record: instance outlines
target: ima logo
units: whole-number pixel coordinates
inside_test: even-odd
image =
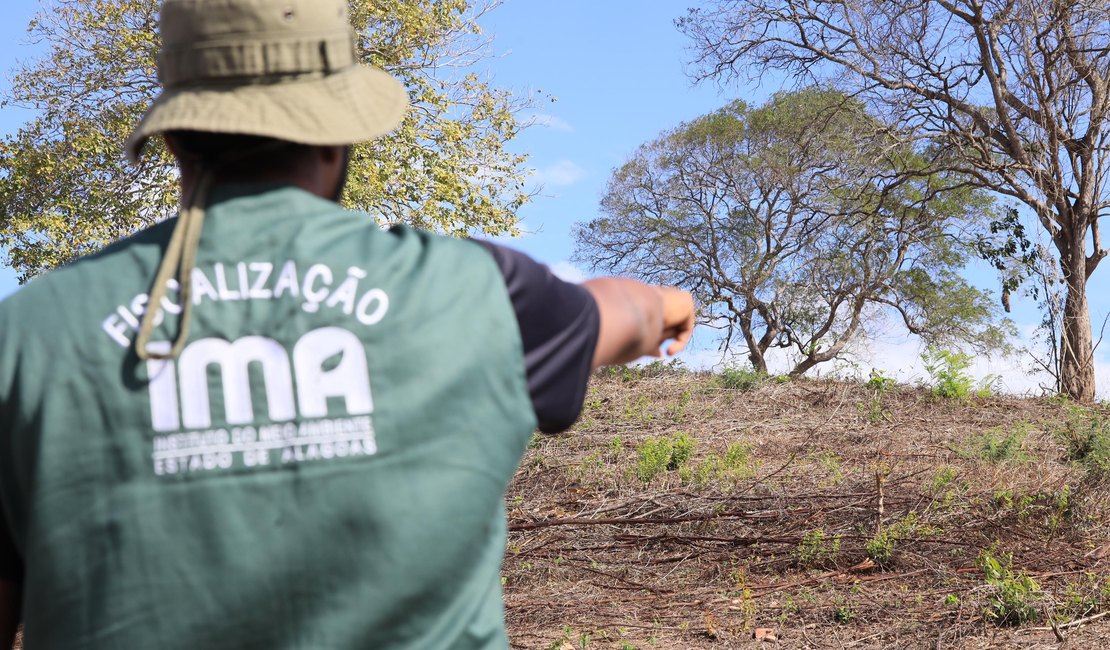
[[[214,338],[199,339],[186,346],[177,360],[147,360],[153,429],[160,432],[209,429],[213,421],[208,375],[211,366],[218,367],[222,385],[223,421],[230,425],[254,424],[257,413],[251,389],[250,366],[257,363],[264,386],[265,401],[269,419],[275,422],[328,417],[328,399],[342,398],[348,415],[369,415],[373,408],[365,350],[359,338],[350,331],[336,327],[325,327],[305,333],[295,345],[291,355],[274,339],[250,335],[232,342]],[[151,350],[169,350],[169,343],[151,343]]]

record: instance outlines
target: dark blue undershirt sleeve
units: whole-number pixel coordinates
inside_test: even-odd
[[[489,242],[475,240],[492,255],[502,273],[521,333],[528,387],[541,432],[554,433],[568,429],[579,416],[584,400],[599,332],[600,318],[595,299],[585,288],[559,279],[547,268],[524,254]]]

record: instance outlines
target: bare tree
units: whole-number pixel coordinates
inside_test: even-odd
[[[1110,209],[1110,195],[1106,180],[1109,158],[1110,0],[713,0],[677,22],[694,41],[697,76],[723,81],[776,68],[808,82],[822,80],[869,102],[943,151],[936,159],[982,186],[1028,205],[1052,241],[1066,286],[1059,346],[1062,392],[1082,401],[1093,400],[1095,392],[1092,334],[1086,283],[1107,253],[1100,236],[1099,221]]]
[[[989,198],[964,188],[955,176],[898,173],[922,167],[921,159],[892,140],[859,103],[834,92],[813,89],[777,96],[764,107],[753,111],[740,101],[675,129],[642,146],[626,164],[614,172],[602,202],[604,216],[577,227],[577,258],[594,267],[685,287],[696,293],[707,323],[724,331],[723,345],[745,348],[754,369],[767,372],[767,353],[774,348],[788,349],[795,362],[789,374],[799,376],[818,364],[840,357],[850,344],[864,338],[871,320],[885,313],[900,319],[908,329],[933,343],[969,342],[982,348],[1000,345],[1005,333],[991,323],[995,310],[989,297],[971,287],[955,273],[966,259],[967,247],[953,234],[989,205]]]

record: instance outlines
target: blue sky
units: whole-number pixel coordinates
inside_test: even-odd
[[[682,2],[582,2],[543,3],[511,0],[490,15],[484,26],[494,35],[494,50],[502,55],[488,63],[496,82],[525,91],[537,88],[558,98],[556,102],[536,107],[548,125],[528,129],[514,147],[532,154],[530,165],[536,169],[535,181],[543,187],[542,194],[524,210],[525,227],[535,233],[514,244],[544,261],[555,264],[567,259],[573,248],[569,233],[572,224],[597,215],[598,203],[611,170],[623,163],[638,145],[658,135],[664,129],[717,108],[730,99],[711,86],[694,86],[684,72],[684,39],[673,26],[673,20],[683,13]],[[761,96],[769,92],[764,88],[750,93]]]
[[[629,0],[537,2],[533,0],[509,0],[482,20],[483,27],[493,38],[493,58],[485,64],[496,85],[512,88],[524,94],[542,91],[558,99],[535,106],[535,117],[540,124],[524,132],[511,148],[530,154],[534,185],[542,185],[542,192],[521,213],[526,235],[509,243],[572,278],[583,274],[569,265],[574,245],[569,233],[574,223],[595,217],[608,175],[639,146],[664,130],[716,108],[738,96],[756,105],[783,86],[782,78],[768,77],[752,87],[720,89],[711,84],[694,85],[685,73],[686,41],[672,25],[689,3],[672,0]],[[6,0],[0,31],[0,68],[9,72],[18,61],[34,55],[35,49],[27,44],[26,24],[37,8],[37,0]],[[876,365],[905,380],[920,376],[918,343],[894,332],[874,344],[859,361],[863,372]],[[977,366],[978,374],[1001,373],[1013,389],[1021,391],[1035,384],[1021,377],[1019,365],[983,359]],[[0,111],[0,133],[11,133],[29,116],[9,107]],[[1030,305],[1021,304],[1013,317],[1026,332],[1040,319]],[[718,359],[707,331],[699,336],[701,352],[692,354],[706,364]],[[0,267],[0,298],[15,289],[14,275]],[[1109,305],[1092,291],[1097,328]],[[971,271],[981,284],[993,286],[993,275],[980,266]],[[1100,373],[1100,386],[1110,395],[1110,370]]]
[[[10,72],[19,61],[27,59],[33,48],[27,45],[26,27],[36,9],[37,3],[26,0],[6,0],[3,17],[0,21],[0,68],[3,72],[3,76],[0,80],[0,88],[7,90]],[[9,106],[0,108],[0,133],[6,134],[15,131],[29,116],[27,112]],[[0,299],[17,288],[14,273],[0,261]]]
[[[532,183],[543,190],[522,213],[528,235],[511,243],[544,262],[558,266],[570,257],[573,246],[569,235],[571,224],[594,216],[607,175],[639,145],[666,128],[715,108],[729,99],[710,86],[694,87],[683,72],[684,41],[671,22],[684,11],[682,3],[668,1],[546,2],[510,0],[484,18],[481,25],[493,36],[493,58],[485,64],[497,85],[528,94],[538,90],[555,97],[558,101],[538,103],[534,110],[541,125],[526,130],[511,148],[532,154],[529,166],[536,170]],[[5,19],[0,26],[0,67],[5,71],[4,86],[12,66],[35,53],[27,43],[25,27],[37,8],[37,0],[5,0]],[[11,133],[28,117],[26,113],[7,108],[0,112],[0,133]],[[0,297],[15,288],[10,270],[0,268]]]

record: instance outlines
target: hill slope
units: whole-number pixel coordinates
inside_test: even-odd
[[[903,387],[876,388],[834,381],[764,382],[748,387],[744,378],[630,370],[604,372],[593,379],[582,419],[570,434],[535,438],[507,495],[511,532],[503,572],[511,640],[516,648],[753,648],[753,628],[770,628],[785,647],[1035,647],[1068,639],[1068,648],[1101,647],[1110,627],[1094,617],[1110,604],[1110,480],[1110,421],[1102,409],[1085,409],[1057,401],[980,397],[961,401],[934,397],[926,389]]]

